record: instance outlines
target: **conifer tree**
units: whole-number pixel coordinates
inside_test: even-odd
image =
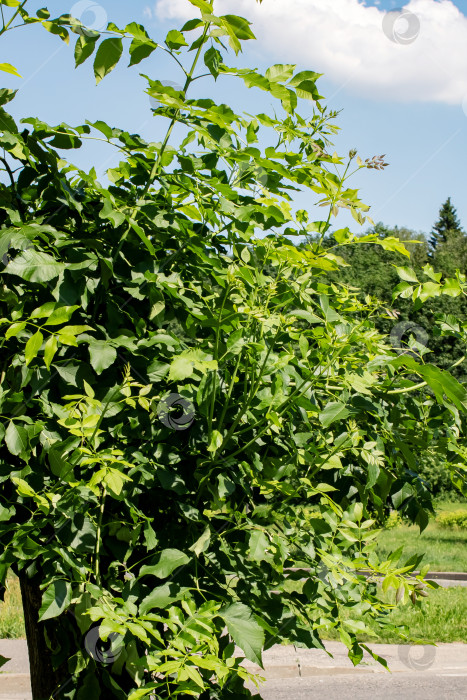
[[[434,224],[430,241],[431,247],[435,250],[439,243],[446,242],[449,234],[452,233],[462,233],[463,231],[459,220],[457,216],[457,211],[451,202],[451,198],[449,196],[446,202],[440,207],[438,221]]]

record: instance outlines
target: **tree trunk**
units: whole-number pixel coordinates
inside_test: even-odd
[[[24,571],[19,575],[29,656],[31,683],[33,700],[49,700],[53,697],[58,699],[60,695],[60,687],[66,678],[62,678],[64,673],[53,669],[52,660],[52,652],[47,646],[45,638],[45,623],[38,621],[42,595],[39,586],[39,581],[37,575],[33,578],[29,579]]]

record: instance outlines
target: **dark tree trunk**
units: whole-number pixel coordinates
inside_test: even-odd
[[[52,660],[52,652],[47,646],[45,636],[45,623],[38,621],[42,595],[39,586],[39,581],[37,575],[33,578],[28,578],[24,571],[19,575],[24,615],[29,657],[32,692],[32,700],[49,700],[53,697],[58,699],[60,695],[60,687],[67,677],[58,671],[53,669]]]

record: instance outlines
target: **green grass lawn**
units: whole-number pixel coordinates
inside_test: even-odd
[[[8,578],[4,602],[0,602],[0,639],[24,638],[25,634],[22,605],[19,582],[16,577],[12,576]]]
[[[391,552],[404,545],[403,557],[407,558],[417,553],[424,553],[424,559],[421,566],[429,563],[431,571],[452,571],[467,572],[467,530],[456,528],[447,528],[439,526],[433,519],[421,535],[417,526],[403,525],[399,527],[383,531],[378,540],[379,544],[378,549],[380,556],[386,556]],[[441,503],[436,506],[437,513],[443,512],[467,509],[467,503]]]
[[[462,642],[467,643],[467,587],[457,587],[446,589],[441,588],[429,591],[429,597],[424,600],[421,608],[414,606],[410,603],[396,608],[387,615],[387,622],[398,626],[405,625],[409,628],[405,631],[408,643],[417,642],[435,643],[450,642]],[[353,619],[362,619],[377,636],[362,634],[358,636],[359,641],[365,642],[402,644],[405,642],[394,631],[382,629],[365,617],[359,617],[349,611],[347,615]],[[334,640],[339,639],[339,635],[333,631],[323,634],[324,639]],[[393,602],[395,594],[393,592],[387,596],[382,595],[382,599]]]

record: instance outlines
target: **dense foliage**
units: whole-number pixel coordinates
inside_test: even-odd
[[[381,307],[345,286],[327,281],[322,273],[339,269],[343,261],[318,240],[310,248],[298,250],[292,240],[312,231],[325,235],[340,207],[348,208],[362,225],[367,208],[347,184],[347,171],[356,154],[344,159],[329,151],[334,126],[316,87],[318,74],[276,64],[265,73],[227,66],[225,39],[236,53],[253,34],[247,20],[232,15],[216,16],[212,2],[189,0],[199,15],[156,44],[139,25],[109,26],[112,37],[101,41],[95,60],[95,75],[102,78],[115,66],[128,36],[133,64],[159,49],[169,52],[186,74],[182,91],[148,77],[148,94],[160,101],[154,116],[168,120],[167,137],[156,145],[105,123],[52,127],[36,118],[24,119],[22,128],[3,110],[4,167],[11,178],[0,186],[2,285],[0,500],[0,580],[11,567],[23,580],[40,581],[42,598],[38,630],[49,640],[62,697],[235,697],[250,694],[243,684],[249,677],[234,654],[234,644],[260,665],[262,650],[279,641],[320,647],[320,632],[335,627],[355,664],[363,657],[361,614],[385,624],[387,608],[376,595],[376,577],[398,590],[397,602],[424,597],[423,575],[413,576],[421,558],[400,563],[401,551],[380,562],[373,549],[378,525],[391,503],[424,528],[430,508],[430,494],[413,468],[415,452],[426,447],[436,424],[456,450],[467,393],[447,371],[395,351],[374,325]],[[242,116],[210,98],[190,99],[189,86],[206,68],[213,79],[235,78],[279,101],[283,115]],[[92,136],[103,137],[119,149],[121,161],[109,170],[109,186],[63,159],[57,149],[76,149]],[[325,222],[292,208],[293,189],[309,189],[330,212]],[[371,233],[358,239],[346,228],[333,235],[351,249],[369,242],[407,254],[399,240]],[[78,34],[77,63],[86,59],[100,40],[67,16],[47,27],[70,28]],[[464,293],[462,278],[438,283],[441,292]],[[183,142],[175,148],[169,141],[175,124],[185,127]],[[298,99],[308,100],[309,117],[298,115]],[[434,392],[420,398],[412,389],[422,384]],[[106,654],[98,650],[98,638],[113,644]],[[15,94],[5,89],[0,93],[3,107]],[[457,479],[464,482],[461,458]]]
[[[410,253],[411,270],[400,253],[386,250],[382,247],[369,244],[350,247],[339,246],[331,232],[324,242],[326,246],[345,260],[348,266],[326,274],[327,279],[336,283],[345,283],[361,290],[361,299],[368,295],[390,312],[375,318],[375,324],[379,331],[388,335],[391,345],[398,351],[411,352],[443,369],[449,369],[463,384],[466,380],[465,341],[464,325],[466,321],[467,301],[464,295],[441,293],[435,282],[440,279],[454,277],[458,271],[464,276],[467,270],[467,236],[463,233],[453,206],[449,200],[440,208],[440,215],[433,228],[444,238],[434,247],[429,244],[424,234],[401,228],[389,228],[380,223],[368,230],[382,238],[396,237],[404,241]],[[455,454],[446,452],[445,440],[437,444],[439,430],[434,430],[428,451],[418,450],[416,457],[416,470],[426,482],[431,494],[438,498],[459,498],[459,491],[452,482],[446,461],[458,459]],[[417,279],[427,280],[423,286],[413,284]],[[309,243],[302,243],[303,248]]]

